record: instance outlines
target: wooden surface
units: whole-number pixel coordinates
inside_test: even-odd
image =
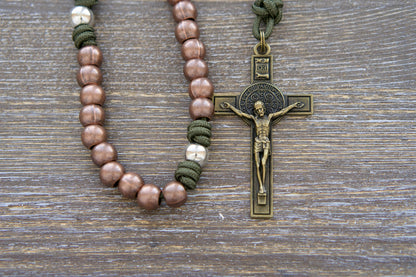
[[[75,77],[78,67],[68,19],[74,1],[23,1],[1,0],[0,8],[0,275],[118,276],[123,275],[180,276],[351,276],[416,275],[416,213],[415,208],[416,170],[416,85],[415,78],[416,54],[416,4],[414,0],[393,1],[379,0],[285,1],[284,17],[269,41],[275,58],[274,80],[284,93],[307,93],[315,95],[314,116],[287,118],[274,127],[274,219],[256,220],[249,218],[249,128],[237,117],[217,117],[213,122],[214,137],[210,152],[210,161],[205,168],[197,190],[190,193],[188,203],[180,209],[162,208],[155,212],[144,212],[133,201],[125,199],[115,189],[103,187],[99,182],[98,173],[80,139],[78,88]],[[170,6],[163,1],[140,1],[102,0],[94,9],[97,18],[96,31],[105,59],[103,66],[109,140],[116,145],[121,163],[129,170],[140,173],[147,182],[162,185],[171,180],[177,163],[182,159],[188,117],[187,82],[183,76],[179,45],[174,38],[175,24],[170,13]],[[240,93],[249,83],[251,48],[256,42],[250,33],[254,16],[250,10],[251,1],[212,1],[196,1],[201,38],[207,47],[207,59],[216,91]]]

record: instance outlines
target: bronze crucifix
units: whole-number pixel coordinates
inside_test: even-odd
[[[272,84],[273,67],[272,62],[273,58],[270,54],[270,48],[267,48],[266,54],[258,54],[257,45],[254,49],[255,53],[252,57],[251,76],[252,84],[243,91],[239,96],[231,95],[215,95],[214,99],[215,111],[217,115],[225,115],[236,114],[251,126],[252,133],[251,146],[251,173],[251,217],[256,218],[271,218],[273,215],[273,187],[272,160],[271,156],[272,152],[272,142],[271,137],[272,125],[280,121],[286,114],[291,115],[309,115],[313,113],[313,96],[304,94],[284,96],[277,87]]]

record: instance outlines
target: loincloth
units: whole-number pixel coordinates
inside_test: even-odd
[[[263,138],[257,137],[256,136],[254,143],[254,152],[257,153],[262,152],[266,149],[270,149],[270,140],[266,137],[261,137]]]

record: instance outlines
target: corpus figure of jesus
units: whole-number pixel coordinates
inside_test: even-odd
[[[231,105],[230,103],[226,102],[221,103],[221,108],[226,108],[230,109],[237,115],[242,118],[248,119],[254,122],[256,133],[254,144],[254,148],[255,160],[257,171],[257,177],[259,184],[259,194],[264,194],[265,190],[264,185],[266,173],[266,165],[268,157],[270,154],[270,143],[269,134],[271,126],[272,121],[287,114],[291,109],[296,108],[301,108],[305,105],[303,103],[297,102],[277,112],[266,115],[266,111],[264,103],[262,101],[258,101],[254,103],[254,115],[249,114],[245,113]]]

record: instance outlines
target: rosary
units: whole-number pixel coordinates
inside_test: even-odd
[[[91,152],[92,161],[100,168],[100,180],[105,186],[116,187],[124,197],[135,199],[140,207],[149,210],[157,209],[163,199],[169,207],[179,207],[187,201],[187,190],[194,190],[208,156],[208,148],[211,142],[211,126],[210,121],[214,115],[227,115],[236,114],[251,126],[252,134],[251,145],[251,218],[269,218],[273,217],[272,144],[271,139],[272,125],[280,121],[285,114],[296,115],[310,115],[313,111],[313,95],[294,95],[284,96],[273,83],[273,58],[270,54],[270,47],[266,42],[272,32],[273,27],[281,21],[283,4],[281,0],[256,0],[251,8],[256,15],[253,27],[253,35],[259,41],[254,48],[254,54],[251,60],[251,84],[239,95],[214,95],[214,88],[208,77],[208,66],[204,60],[205,46],[199,39],[199,30],[196,21],[197,11],[193,3],[188,0],[167,0],[173,6],[172,12],[176,25],[175,34],[177,41],[182,44],[181,54],[185,62],[183,70],[185,77],[190,81],[188,90],[190,98],[189,113],[192,120],[187,129],[187,136],[189,143],[185,148],[185,159],[179,163],[174,175],[174,180],[168,183],[161,189],[156,185],[147,183],[136,173],[126,172],[123,166],[117,162],[117,153],[113,145],[107,142],[107,135],[104,126],[105,113],[102,107],[105,100],[105,92],[101,86],[102,76],[100,69],[103,57],[101,50],[97,46],[94,30],[94,16],[91,8],[98,0],[75,0],[75,5],[71,13],[72,24],[74,28],[72,37],[75,45],[79,50],[78,59],[80,66],[77,76],[77,81],[81,88],[80,101],[83,106],[78,117],[84,128],[81,135],[82,142]],[[262,21],[265,26],[265,31],[261,30]]]

